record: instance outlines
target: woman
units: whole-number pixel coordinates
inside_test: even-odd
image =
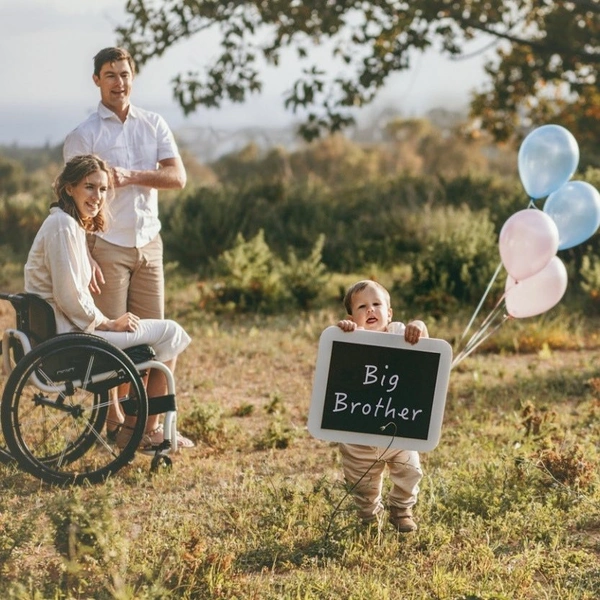
[[[86,232],[104,231],[106,225],[105,206],[113,187],[111,171],[106,163],[94,155],[81,155],[69,160],[53,185],[57,201],[51,205],[50,214],[43,223],[35,238],[25,266],[25,291],[37,294],[48,302],[54,309],[58,333],[82,331],[98,335],[121,349],[141,344],[151,345],[158,360],[164,363],[174,372],[177,356],[187,347],[191,340],[187,333],[173,320],[141,319],[129,312],[113,320],[106,317],[95,305],[89,289],[91,271],[86,242]],[[158,422],[158,415],[151,415],[148,420],[143,446],[150,447],[163,441],[163,434]],[[151,379],[147,390],[149,398],[167,395],[166,381],[161,377]],[[122,446],[127,439],[132,417],[125,417],[124,426],[117,437],[117,443]],[[177,442],[180,447],[193,447],[194,443],[178,434]]]

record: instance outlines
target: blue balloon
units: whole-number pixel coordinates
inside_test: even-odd
[[[557,190],[571,178],[577,167],[579,160],[579,150],[577,142],[572,134],[566,129],[557,125],[545,125],[535,129],[527,135],[520,147],[518,155],[518,169],[522,183],[528,195],[533,199],[542,198]]]
[[[596,188],[588,183],[580,181],[570,181],[548,196],[542,210],[556,222],[559,233],[559,243],[558,250],[568,249],[586,240],[594,234],[600,225],[600,194]]]

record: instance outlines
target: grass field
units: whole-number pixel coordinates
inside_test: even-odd
[[[149,458],[141,456],[104,485],[55,490],[10,467],[0,466],[0,588],[3,598],[34,599],[85,598],[138,599],[163,598],[232,599],[567,600],[600,598],[600,487],[598,444],[600,437],[600,349],[592,325],[560,316],[553,320],[505,324],[497,347],[472,354],[451,375],[441,442],[433,452],[422,454],[424,477],[416,513],[418,532],[398,535],[385,520],[380,527],[363,527],[357,520],[343,483],[337,447],[309,436],[306,427],[319,334],[341,316],[337,308],[287,316],[219,318],[189,310],[183,302],[172,308],[195,340],[178,362],[179,427],[197,442],[197,447],[176,455],[173,469],[149,476]],[[458,334],[450,324],[430,324],[431,336],[449,338]],[[5,326],[12,316],[4,306],[0,318]]]

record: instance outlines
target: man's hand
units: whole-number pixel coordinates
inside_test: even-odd
[[[131,184],[132,175],[132,171],[119,167],[114,167],[112,170],[114,187],[119,188],[124,187]]]

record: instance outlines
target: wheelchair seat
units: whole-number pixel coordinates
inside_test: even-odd
[[[48,302],[37,295],[32,293],[21,293],[19,294],[14,294],[11,300],[16,312],[17,329],[26,334],[30,341],[32,348],[56,335],[56,323],[54,311],[52,307]]]
[[[23,292],[16,294],[11,294],[9,299],[15,309],[17,329],[24,333],[28,337],[32,349],[43,342],[57,336],[55,315],[52,306],[45,300],[36,294]],[[140,344],[123,350],[135,365],[155,359],[156,355],[154,350],[150,345]],[[22,358],[22,353],[18,354],[17,359]]]

